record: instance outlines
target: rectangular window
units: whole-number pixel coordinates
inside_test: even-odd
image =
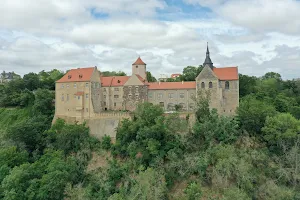
[[[64,84],[61,84],[61,88],[64,88]]]
[[[106,92],[106,88],[103,88],[103,91]]]
[[[86,94],[86,98],[88,99],[88,94]]]
[[[180,93],[180,98],[184,98],[184,93]]]
[[[86,87],[89,87],[89,83],[86,83]]]
[[[66,87],[69,88],[69,84],[66,84]]]
[[[119,98],[119,95],[114,95],[114,98]]]
[[[75,82],[74,84],[74,88],[78,87],[77,86]]]
[[[78,100],[80,100],[80,96],[78,96]]]
[[[169,93],[169,98],[172,99],[174,98],[174,93]]]
[[[86,108],[86,112],[88,112],[88,108]]]
[[[114,107],[116,107],[116,103],[114,103]]]
[[[136,99],[140,98],[139,97],[139,95],[135,95]]]
[[[158,99],[162,99],[163,98],[163,94],[161,93],[160,93],[157,95]]]
[[[148,93],[149,98],[152,98],[152,93]]]
[[[67,94],[67,101],[69,101],[69,94]]]
[[[103,102],[104,106],[106,106],[106,102]]]
[[[138,91],[139,93],[139,87],[137,85],[135,88],[137,93]]]
[[[129,98],[133,97],[131,96],[133,95],[129,94]]]
[[[114,91],[119,91],[119,88],[114,88]]]
[[[76,99],[76,95],[74,95],[74,99]]]
[[[64,100],[64,94],[62,94],[61,99],[63,102]]]
[[[104,99],[106,99],[106,95],[103,95]]]

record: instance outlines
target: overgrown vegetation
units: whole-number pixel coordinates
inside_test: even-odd
[[[177,113],[165,116],[160,107],[148,103],[140,104],[134,113],[132,120],[123,120],[118,129],[115,143],[107,135],[100,142],[89,135],[89,131],[85,124],[67,124],[61,119],[51,126],[51,118],[53,114],[52,93],[44,88],[35,89],[34,101],[24,109],[0,109],[0,122],[3,133],[0,151],[0,199],[10,200],[29,199],[67,199],[71,200],[80,199],[94,200],[99,199],[119,200],[174,199],[218,199],[222,200],[273,199],[300,199],[300,141],[299,100],[300,84],[295,80],[283,81],[277,73],[268,73],[260,78],[240,75],[240,105],[235,118],[219,116],[216,110],[208,110],[210,93],[199,93],[195,104],[196,108],[195,123],[191,116],[181,118]],[[101,165],[88,169],[89,162],[98,151],[104,156]]]

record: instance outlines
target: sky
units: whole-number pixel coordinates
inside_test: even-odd
[[[169,76],[173,73],[181,73],[183,68],[190,65],[195,66],[201,65],[204,61],[207,41],[208,42],[211,54],[211,58],[215,67],[238,66],[239,73],[257,76],[261,76],[271,71],[280,73],[284,79],[300,78],[300,0],[294,0],[0,0],[0,71],[13,71],[21,75],[31,72],[48,71],[54,68],[65,71],[72,68],[97,66],[100,71],[123,71],[131,75],[131,64],[140,56],[147,65],[147,69],[158,78],[164,75]]]

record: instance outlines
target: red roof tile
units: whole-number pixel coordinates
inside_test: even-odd
[[[144,63],[140,57],[135,61],[136,62],[131,65],[146,65],[146,63]]]
[[[220,80],[237,80],[239,79],[238,74],[238,68],[236,67],[227,67],[225,68],[213,68],[213,71]]]
[[[140,75],[136,74],[136,75],[143,84],[147,84],[148,83],[147,80],[143,79]]]
[[[77,82],[86,81],[90,81],[92,75],[95,69],[95,67],[91,67],[89,68],[84,68],[72,69],[65,74],[62,78],[55,82],[61,83],[66,82]]]
[[[158,90],[177,89],[195,89],[196,87],[196,82],[194,81],[192,82],[156,82],[148,83],[149,85],[148,89]]]
[[[182,74],[173,74],[172,73],[171,78],[175,78],[181,75]]]
[[[108,77],[100,77],[102,86],[105,87],[110,87],[108,86],[114,87],[119,86],[123,86],[127,81],[130,77],[131,76],[112,76]]]

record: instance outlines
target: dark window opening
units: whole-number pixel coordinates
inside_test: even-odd
[[[201,88],[205,88],[205,83],[203,81],[201,84]]]
[[[225,89],[229,89],[229,81],[226,81],[225,84]]]
[[[213,88],[213,86],[212,82],[209,82],[209,88]]]

